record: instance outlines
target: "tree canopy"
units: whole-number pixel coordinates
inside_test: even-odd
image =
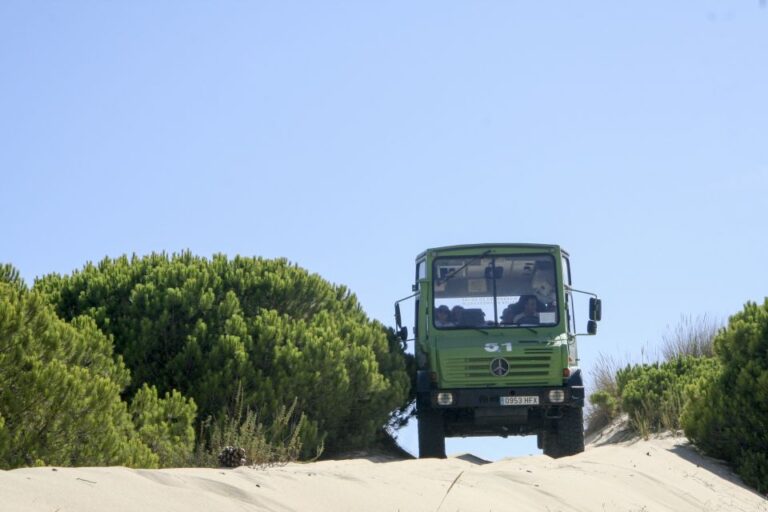
[[[296,413],[306,415],[302,435],[303,447],[310,454],[323,442],[330,451],[365,445],[388,420],[391,412],[406,403],[410,384],[404,365],[403,347],[389,342],[384,326],[367,318],[354,295],[344,286],[332,284],[286,260],[216,256],[209,260],[187,252],[170,256],[165,253],[104,260],[67,276],[49,275],[35,283],[35,289],[47,297],[60,317],[68,321],[84,316],[114,342],[116,352],[121,355],[133,377],[123,395],[132,396],[146,384],[162,394],[177,391],[195,400],[201,418],[220,415],[234,407],[233,400],[241,389],[243,404],[267,420],[296,401]]]
[[[26,465],[120,465],[154,467],[160,463],[159,452],[151,447],[163,440],[162,430],[172,428],[182,433],[164,446],[178,454],[192,450],[193,435],[191,419],[195,413],[195,405],[182,399],[173,403],[181,412],[181,421],[173,422],[166,416],[154,418],[152,422],[159,431],[140,434],[136,431],[126,404],[120,394],[130,380],[130,374],[119,356],[114,357],[111,339],[100,331],[94,320],[86,316],[74,316],[69,323],[58,318],[53,309],[38,292],[28,290],[11,266],[0,267],[0,467],[9,468]],[[156,400],[150,404],[136,403],[133,408],[146,414],[169,406],[166,400]]]

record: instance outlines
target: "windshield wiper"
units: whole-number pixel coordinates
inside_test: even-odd
[[[437,284],[442,284],[453,278],[453,277],[464,269],[472,263],[490,254],[491,250],[490,249],[477,256],[471,259],[466,261],[463,265],[447,274],[446,276],[437,280]]]

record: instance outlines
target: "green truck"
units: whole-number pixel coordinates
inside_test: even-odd
[[[589,318],[586,334],[594,335],[601,316],[601,302],[595,294],[574,289],[571,284],[571,272],[568,253],[556,245],[530,244],[479,244],[450,246],[428,249],[417,256],[413,295],[394,303],[398,333],[404,341],[408,338],[408,329],[402,326],[400,302],[415,298],[416,409],[420,458],[445,458],[445,437],[535,435],[544,454],[557,458],[584,451],[583,417],[584,387],[578,359],[574,293],[589,294]]]

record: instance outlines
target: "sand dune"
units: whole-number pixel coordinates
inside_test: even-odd
[[[518,457],[488,464],[471,456],[452,457],[446,460],[394,460],[382,457],[288,465],[270,468],[133,470],[119,467],[99,468],[31,468],[0,472],[0,511],[26,512],[221,511],[569,511],[683,512],[726,511],[768,512],[768,500],[745,487],[724,465],[700,455],[683,438],[669,437],[661,439],[608,442],[603,438],[580,455],[556,460],[543,456]]]

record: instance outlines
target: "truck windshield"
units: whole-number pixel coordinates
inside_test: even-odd
[[[556,325],[559,321],[557,303],[555,262],[551,255],[516,255],[512,256],[498,256],[435,258],[433,265],[434,327],[441,329],[466,328],[507,328]]]

